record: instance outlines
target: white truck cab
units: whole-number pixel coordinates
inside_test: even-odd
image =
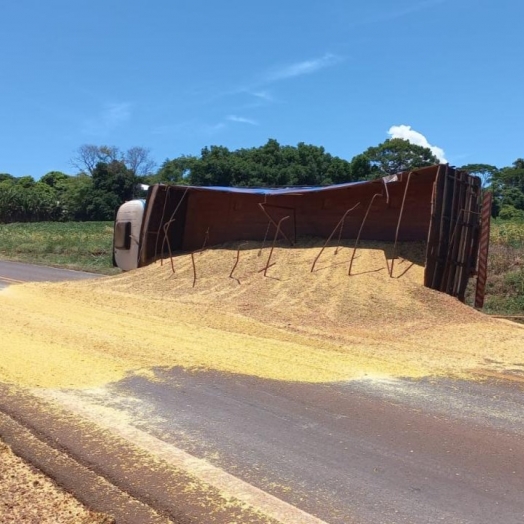
[[[132,270],[138,268],[139,244],[139,240],[142,224],[145,206],[145,200],[141,199],[126,202],[120,206],[117,212],[114,226],[113,249],[113,259],[114,265],[120,268],[124,271]]]

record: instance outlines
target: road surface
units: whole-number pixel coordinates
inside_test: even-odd
[[[36,282],[45,281],[54,282],[68,280],[76,280],[90,278],[96,278],[102,275],[86,272],[63,269],[17,262],[3,261],[0,260],[0,289],[9,285],[26,282]]]
[[[213,372],[190,372],[180,369],[160,370],[152,378],[132,377],[102,390],[58,392],[56,399],[103,424],[105,416],[95,408],[109,409],[106,424],[109,429],[119,432],[119,421],[125,421],[123,431],[146,444],[140,434],[147,434],[233,475],[249,486],[253,486],[325,522],[334,524],[363,523],[462,523],[521,524],[524,519],[524,393],[519,384],[481,383],[448,380],[418,381],[379,379],[320,385],[282,383],[235,375],[230,376]],[[138,431],[129,432],[129,425]]]

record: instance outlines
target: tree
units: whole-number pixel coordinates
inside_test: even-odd
[[[222,146],[203,147],[200,157],[181,157],[165,162],[157,174],[162,180],[206,186],[212,185],[225,186],[260,187],[272,187],[296,185],[323,185],[353,181],[349,162],[329,154],[321,147],[300,143],[296,146],[281,146],[276,139],[270,139],[263,146],[256,148],[248,148],[232,151]]]
[[[401,172],[408,171],[418,168],[439,164],[439,160],[432,152],[429,148],[413,144],[406,140],[398,138],[384,140],[385,141],[377,146],[368,148],[362,155],[368,159],[370,167],[369,178],[377,178],[383,176],[396,174]],[[362,157],[359,161],[360,167],[364,166]]]
[[[487,164],[468,164],[459,168],[466,171],[472,175],[477,176],[481,179],[482,187],[487,187],[489,186],[494,175],[499,171],[497,167]]]
[[[61,216],[61,206],[57,190],[44,183],[37,181],[28,194],[30,207],[30,213],[28,217],[28,221],[57,221]]]
[[[368,157],[364,154],[360,154],[352,158],[350,166],[352,177],[356,180],[366,180],[372,178],[372,167],[371,162]]]
[[[58,189],[63,186],[66,180],[70,178],[70,176],[63,173],[59,171],[52,171],[47,173],[40,178],[40,182],[44,183],[50,187]]]
[[[494,182],[500,183],[506,187],[510,188],[514,188],[524,192],[524,159],[518,158],[510,167],[506,167],[497,172],[494,177]]]
[[[75,156],[71,160],[72,165],[80,171],[92,175],[95,168],[98,163],[109,163],[120,158],[121,154],[118,148],[114,146],[105,146],[107,145],[98,146],[91,144],[84,144],[78,148]]]
[[[498,170],[493,174],[491,182],[491,188],[494,197],[493,216],[497,216],[505,208],[504,216],[507,218],[513,215],[517,216],[512,210],[524,211],[524,160],[519,158],[510,166]]]
[[[26,176],[26,177],[6,179],[0,183],[0,222],[14,222],[47,221],[57,220],[60,216],[61,212],[60,203],[58,199],[56,190],[44,183],[40,182],[35,182],[32,177]]]
[[[23,188],[28,189],[34,186],[36,182],[32,176],[24,176],[15,179],[16,185]]]
[[[124,152],[115,146],[111,146],[105,145],[99,146],[91,144],[85,144],[79,147],[71,161],[72,165],[81,172],[92,175],[98,163],[110,164],[113,162],[121,162],[132,172],[134,176],[144,176],[150,174],[155,167],[155,163],[150,157],[150,150],[142,147],[136,146],[132,147]]]
[[[0,184],[1,182],[10,181],[14,181],[15,179],[15,177],[14,176],[7,173],[0,173]]]
[[[99,161],[94,169],[92,175],[92,188],[84,188],[82,196],[85,198],[85,213],[89,220],[113,220],[117,208],[124,202],[133,198],[137,179],[135,175],[127,168],[123,162],[115,160],[108,164]]]
[[[154,183],[167,183],[181,185],[190,184],[190,177],[193,164],[197,161],[197,157],[193,156],[187,156],[183,155],[183,156],[170,160],[166,159],[161,166],[155,175],[149,175],[144,178],[145,182],[153,184]]]
[[[83,173],[78,175],[70,177],[64,181],[64,186],[60,196],[61,200],[62,214],[63,220],[85,221],[91,219],[88,210],[88,206],[93,189],[93,179],[88,175]]]
[[[233,176],[232,172],[234,160],[231,156],[230,152],[226,147],[220,146],[211,146],[210,148],[206,147],[202,149],[200,159],[192,165],[190,178],[193,185],[208,186],[212,185],[221,186],[229,186],[233,185]]]
[[[150,157],[150,150],[142,147],[134,146],[126,151],[123,161],[128,169],[136,176],[143,176],[150,175],[154,169],[156,164]]]

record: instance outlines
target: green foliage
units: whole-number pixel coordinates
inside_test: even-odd
[[[0,173],[0,223],[57,220],[111,220],[117,207],[123,202],[134,197],[138,182],[159,183],[255,187],[266,186],[324,185],[364,180],[435,164],[439,162],[430,150],[401,139],[389,139],[353,157],[352,162],[330,155],[321,147],[300,143],[296,146],[285,146],[270,138],[264,146],[231,151],[226,147],[214,145],[202,149],[200,156],[183,156],[165,160],[156,173],[152,171],[153,165],[148,148],[135,147],[122,151],[115,146],[85,144],[79,148],[73,163],[81,172],[74,177],[57,171],[48,172],[37,182],[30,176],[16,178],[7,173]],[[482,179],[484,187],[493,193],[492,216],[510,220],[522,220],[524,215],[524,159],[518,158],[512,165],[500,169],[490,164],[470,163],[461,168]]]
[[[488,277],[484,312],[502,315],[524,315],[524,222],[515,222],[496,220],[492,222],[488,266]]]
[[[496,220],[492,222],[490,236],[491,244],[520,248],[524,248],[524,223],[516,221],[508,221]]]
[[[127,168],[123,162],[115,160],[108,164],[99,162],[94,169],[92,175],[92,188],[87,188],[84,194],[86,205],[86,213],[90,220],[94,220],[101,221],[114,219],[115,213],[118,207],[127,200],[132,200],[134,189],[137,183],[137,177]]]
[[[218,185],[216,186],[267,187],[298,185],[325,185],[346,182],[354,180],[349,162],[324,152],[324,148],[300,143],[296,146],[283,146],[272,138],[264,145],[257,148],[241,149],[234,151],[222,146],[203,147],[200,158],[184,156],[171,160],[166,160],[155,177],[148,179],[152,181],[170,182],[203,186]]]
[[[26,189],[32,188],[35,184],[35,179],[31,176],[25,176],[18,178],[15,180],[18,187]]]
[[[481,179],[483,187],[488,187],[492,179],[499,171],[497,167],[492,165],[486,164],[466,164],[459,169],[467,171],[471,175],[477,176]]]
[[[90,196],[93,186],[93,182],[91,177],[85,174],[81,174],[64,180],[63,190],[60,194],[63,220],[85,221],[91,219],[87,208]]]
[[[0,223],[21,222],[82,220],[113,220],[116,209],[125,201],[132,199],[138,178],[120,161],[115,160],[108,164],[98,163],[93,170],[93,176],[82,174],[74,177],[55,171],[46,174],[36,183],[32,177],[5,177],[0,182]]]
[[[524,221],[524,209],[518,209],[513,205],[503,205],[500,210],[499,214],[499,218],[503,220],[516,221]]]
[[[81,223],[73,222],[64,223],[54,222],[41,222],[32,224],[23,223],[0,224],[0,258],[68,268],[110,274],[117,272],[112,266],[112,246],[113,226],[112,222],[85,222]]]
[[[70,176],[58,171],[51,171],[41,177],[40,182],[41,182],[51,187],[56,189],[63,188],[63,187],[69,177]]]
[[[493,173],[491,181],[491,191],[493,192],[494,200],[492,215],[496,217],[501,213],[508,219],[517,218],[520,216],[519,211],[524,211],[524,159],[517,159],[511,166],[505,167]]]
[[[57,220],[60,215],[60,207],[57,197],[56,192],[46,184],[41,182],[36,182],[30,177],[23,177],[18,179],[6,180],[0,183],[0,222],[24,222],[46,220]]]
[[[181,185],[189,184],[190,173],[193,165],[197,160],[197,158],[193,156],[182,156],[171,160],[167,159],[165,160],[156,174],[145,177],[145,181],[150,184],[159,183],[165,183]]]
[[[353,162],[366,172],[365,159],[369,161],[369,172],[365,178],[377,178],[388,175],[396,174],[405,171],[409,171],[413,169],[438,164],[440,160],[427,148],[413,144],[406,140],[398,138],[393,138],[385,141],[377,146],[368,148],[362,155],[353,158]]]
[[[365,154],[361,154],[354,157],[351,162],[350,167],[352,175],[355,180],[367,180],[373,178],[372,166],[369,158]]]

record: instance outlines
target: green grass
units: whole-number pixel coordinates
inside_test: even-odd
[[[112,267],[112,246],[113,222],[41,222],[39,223],[24,223],[0,224],[0,259],[25,262],[107,274],[113,274],[120,271]]]

